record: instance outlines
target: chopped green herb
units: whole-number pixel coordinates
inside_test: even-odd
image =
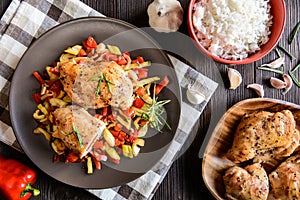
[[[265,67],[258,67],[259,71],[260,70],[268,71],[280,74],[282,74],[283,76],[284,72],[284,71],[276,69]]]
[[[66,136],[68,136],[72,134],[73,133],[70,133],[68,134],[63,131],[61,131],[62,134]]]
[[[102,81],[103,79],[103,75],[100,75],[100,78],[99,76],[98,80],[97,88],[95,94],[98,98],[100,90]]]
[[[80,147],[81,149],[83,146],[83,144],[81,136],[76,125],[73,123],[73,130],[77,135]]]
[[[291,60],[295,60],[296,58],[286,49],[282,46],[278,45],[278,48],[288,55],[289,56]]]
[[[111,94],[112,94],[112,93],[111,89],[110,84],[114,85],[115,84],[111,82],[107,79],[105,75],[103,75],[104,80],[106,83],[108,89]]]
[[[290,37],[288,41],[289,45],[290,44],[292,43],[294,39],[297,34],[298,31],[300,27],[300,20],[296,25],[291,33]]]

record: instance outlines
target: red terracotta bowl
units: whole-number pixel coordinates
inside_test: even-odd
[[[233,65],[238,65],[251,63],[256,61],[262,58],[270,52],[277,44],[280,39],[282,34],[284,30],[286,17],[286,9],[284,0],[270,0],[269,2],[271,6],[271,13],[273,17],[273,24],[271,28],[271,32],[269,41],[266,44],[262,45],[260,50],[255,53],[250,55],[246,58],[242,60],[229,60],[221,58],[213,54],[201,45],[195,33],[192,18],[194,10],[194,5],[197,0],[191,0],[189,5],[188,12],[188,28],[190,36],[194,41],[195,39],[196,44],[201,51],[212,58],[216,61],[221,63]]]

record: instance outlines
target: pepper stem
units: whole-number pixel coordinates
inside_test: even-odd
[[[34,195],[32,196],[38,196],[40,194],[40,190],[37,189],[33,187],[32,186],[29,182],[26,186],[25,190],[22,192],[20,196],[21,196],[21,199],[26,193],[30,192]]]

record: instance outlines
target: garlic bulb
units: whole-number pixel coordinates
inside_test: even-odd
[[[160,32],[173,32],[177,31],[182,23],[183,19],[183,9],[181,6],[180,2],[176,0],[154,0],[148,7],[147,11],[149,18],[149,25],[157,31]]]

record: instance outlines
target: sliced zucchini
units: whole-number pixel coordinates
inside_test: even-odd
[[[103,136],[106,141],[111,147],[115,146],[115,139],[113,135],[111,133],[106,127],[103,132]]]
[[[121,55],[122,53],[119,48],[119,47],[111,45],[107,45],[107,47],[110,52],[110,53],[118,55]]]
[[[133,154],[132,147],[129,145],[122,145],[122,149],[123,155],[124,157],[133,158]]]
[[[112,159],[119,160],[120,160],[120,157],[116,150],[113,148],[108,148],[107,150],[106,148],[106,152]]]
[[[82,46],[80,45],[76,45],[70,48],[66,48],[68,49],[64,50],[65,53],[68,53],[72,55],[76,55],[75,56],[79,54],[79,52],[82,48]]]

